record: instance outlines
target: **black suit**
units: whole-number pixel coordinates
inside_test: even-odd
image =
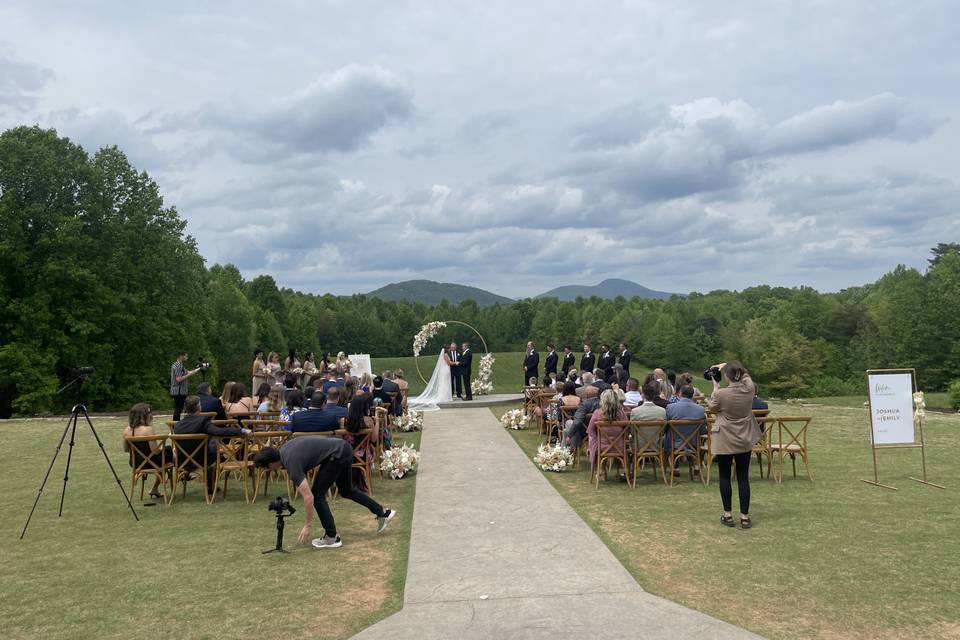
[[[387,393],[396,393],[396,399],[392,407],[392,413],[395,415],[401,415],[402,411],[403,394],[399,386],[392,380],[388,379],[384,379],[382,385],[382,390]]]
[[[462,384],[459,363],[460,355],[457,351],[451,352],[448,351],[447,354],[452,363],[450,366],[452,392],[458,398],[462,397]]]
[[[631,355],[628,351],[624,351],[618,358],[618,363],[623,367],[625,374],[629,377],[630,373],[629,369],[631,360]]]
[[[576,357],[574,353],[570,352],[564,356],[562,368],[563,375],[566,377],[571,369],[575,367]]]
[[[178,421],[174,426],[174,434],[178,435],[187,434],[206,434],[210,436],[208,447],[207,461],[210,466],[214,465],[217,459],[218,453],[217,449],[218,437],[240,436],[243,432],[241,428],[233,427],[222,427],[211,424],[209,417],[191,414]],[[192,456],[202,441],[183,442],[183,449]],[[207,488],[212,490],[215,479],[214,474],[207,472]]]
[[[471,374],[472,372],[472,352],[469,348],[460,355],[459,364],[459,375],[462,381],[462,386],[466,394],[466,400],[472,400]]]
[[[549,374],[551,373],[556,374],[559,357],[556,352],[549,352],[545,360],[545,374]]]
[[[539,355],[535,350],[528,353],[525,357],[523,362],[524,370],[524,376],[523,385],[526,386],[530,378],[535,378],[539,380],[538,370],[539,364]]]
[[[612,376],[615,359],[614,355],[608,351],[601,355],[598,366],[603,372],[604,378],[608,379]]]
[[[581,373],[586,372],[593,372],[596,359],[595,355],[591,352],[592,353],[585,353],[581,358],[580,365],[580,369]]]
[[[223,420],[227,419],[223,405],[219,398],[209,394],[199,393],[198,397],[200,401],[201,412],[216,412],[216,420]]]

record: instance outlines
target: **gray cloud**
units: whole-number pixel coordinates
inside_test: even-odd
[[[19,110],[29,109],[35,106],[41,92],[54,76],[53,71],[38,65],[19,61],[0,51],[0,106],[7,106]]]

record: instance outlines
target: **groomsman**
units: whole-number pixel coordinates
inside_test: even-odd
[[[624,343],[620,343],[619,346],[620,355],[618,356],[617,361],[623,368],[626,375],[628,378],[630,375],[630,370],[629,368],[631,360],[631,355],[627,349],[626,345]]]
[[[526,349],[526,354],[523,362],[524,376],[523,385],[527,386],[529,379],[532,378],[539,380],[538,370],[539,366],[539,355],[535,350],[533,341],[528,341]]]
[[[557,368],[559,357],[555,351],[555,347],[551,344],[548,344],[548,354],[545,360],[545,376],[552,374],[557,375]]]
[[[564,356],[562,366],[562,370],[564,378],[568,376],[570,369],[575,367],[576,358],[570,345],[564,345]]]
[[[590,344],[584,343],[583,350],[584,355],[581,357],[580,366],[580,372],[593,372],[596,359],[595,355],[591,351]]]
[[[608,380],[612,377],[614,364],[616,360],[608,345],[604,344],[601,347],[601,354],[597,367],[603,371],[604,380]]]

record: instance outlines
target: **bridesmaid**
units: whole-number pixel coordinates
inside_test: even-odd
[[[305,388],[312,385],[313,381],[318,375],[319,371],[315,363],[315,356],[314,352],[307,352],[305,355],[305,359],[303,365],[304,379],[306,383],[301,386]]]
[[[283,383],[284,374],[280,363],[279,354],[276,352],[270,352],[267,363],[268,375],[267,382],[272,386]]]
[[[350,375],[351,363],[344,352],[340,351],[337,355],[335,367],[338,373],[338,377],[342,375],[345,379]]]
[[[298,376],[302,373],[301,368],[301,363],[296,349],[292,348],[289,351],[288,356],[284,362],[283,369],[285,373],[291,373]]]
[[[263,351],[257,348],[254,353],[254,360],[252,366],[252,384],[251,388],[255,390],[259,390],[261,385],[268,382],[267,378],[269,371],[267,368],[263,358]]]
[[[325,352],[322,357],[320,364],[319,363],[320,374],[323,375],[331,368],[331,356],[330,352]]]

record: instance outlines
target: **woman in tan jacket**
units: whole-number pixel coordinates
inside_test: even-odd
[[[735,462],[739,497],[741,527],[748,530],[752,525],[749,515],[750,489],[749,482],[749,468],[753,445],[762,437],[752,410],[752,404],[755,393],[755,386],[749,374],[741,363],[732,361],[715,366],[721,370],[728,383],[727,387],[721,388],[719,380],[713,379],[714,390],[707,402],[707,409],[717,415],[711,433],[711,453],[718,464],[719,484],[724,513],[721,517],[721,524],[730,527],[735,527],[732,511],[731,467]]]

